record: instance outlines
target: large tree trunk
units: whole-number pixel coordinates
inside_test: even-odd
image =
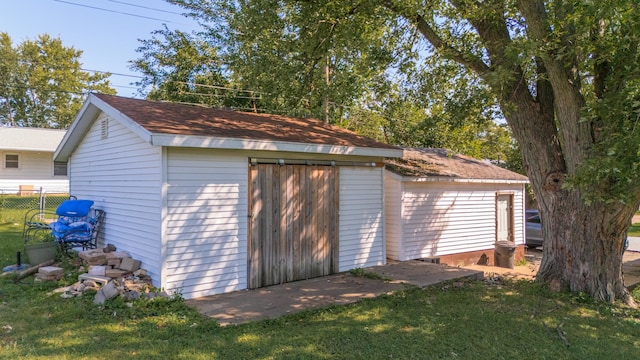
[[[581,199],[579,190],[564,191],[564,201],[560,202],[540,201],[554,205],[547,208],[541,207],[542,230],[544,236],[543,257],[537,279],[549,284],[552,289],[557,291],[565,289],[575,292],[583,292],[598,300],[610,302],[621,300],[630,305],[634,305],[633,301],[624,285],[622,273],[622,258],[627,229],[636,206],[613,205],[599,202],[588,205]],[[538,197],[550,196],[543,191]]]
[[[571,172],[566,168],[575,168],[575,164],[580,162],[581,152],[574,151],[574,158],[568,159],[567,148],[580,146],[584,141],[585,132],[576,132],[572,139],[561,142],[558,138],[554,101],[562,97],[552,90],[551,84],[544,80],[537,83],[538,96],[534,99],[522,82],[513,82],[507,97],[501,98],[505,109],[511,109],[505,115],[520,146],[524,162],[539,208],[544,239],[543,256],[537,279],[550,285],[555,291],[566,290],[587,293],[595,299],[610,302],[621,300],[630,305],[636,306],[623,283],[622,270],[622,254],[627,230],[638,204],[586,202],[580,190],[565,188],[565,179]]]

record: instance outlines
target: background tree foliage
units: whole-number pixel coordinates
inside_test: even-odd
[[[307,2],[261,0],[232,2],[169,1],[184,6],[203,27],[201,32],[191,35],[166,29],[156,32],[153,39],[144,41],[138,51],[141,57],[133,62],[132,68],[142,72],[145,78],[139,83],[150,98],[224,106],[247,111],[256,111],[322,119],[379,140],[399,145],[414,146],[446,147],[475,157],[520,163],[507,125],[495,125],[494,119],[501,117],[494,95],[479,83],[479,78],[458,64],[424,60],[420,55],[424,47],[404,20],[387,16],[386,11],[374,2]],[[443,77],[458,77],[465,80],[453,83],[439,81]],[[213,80],[200,86],[195,78]]]
[[[142,89],[152,88],[144,94],[150,99],[176,101],[174,102],[200,103],[212,106],[225,106],[225,99],[230,97],[224,89],[229,85],[228,81],[222,74],[222,65],[217,55],[216,48],[203,40],[195,38],[191,35],[178,30],[171,30],[166,27],[153,33],[151,39],[141,41],[143,45],[136,50],[143,56],[132,62],[131,68],[143,74],[143,79],[136,84]]]
[[[8,33],[0,33],[0,123],[17,126],[57,128],[65,128],[70,125],[80,108],[87,92],[92,91],[114,94],[115,90],[110,87],[107,80],[108,74],[93,74],[82,70],[79,60],[82,52],[70,47],[65,47],[59,38],[51,38],[48,34],[41,35],[35,40],[26,40],[14,47]]]

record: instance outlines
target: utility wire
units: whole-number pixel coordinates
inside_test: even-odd
[[[216,89],[235,91],[241,92],[245,92],[257,94],[261,94],[270,95],[269,93],[251,90],[243,89],[232,88],[220,86],[213,85],[201,84],[189,82],[177,81],[178,80],[174,81],[168,81],[180,84],[189,85],[199,87],[211,88]]]
[[[127,77],[138,78],[144,78],[143,76],[127,74],[111,72],[107,71],[95,70],[83,68],[80,68],[80,70],[97,73],[109,74],[111,75]]]
[[[191,95],[201,96],[208,97],[227,98],[230,96],[218,94],[203,93],[193,92],[188,92],[180,91],[180,94]],[[261,97],[238,96],[231,96],[231,98],[240,99],[263,100],[262,99]]]
[[[183,14],[170,11],[166,10],[149,7],[141,5],[133,4],[127,2],[114,0],[106,0],[115,3],[126,5],[134,7],[146,9],[165,13],[183,16]]]
[[[108,12],[121,14],[135,17],[158,21],[170,23],[176,23],[173,21],[145,16],[131,13],[114,10],[97,7],[89,5],[81,4],[63,0],[53,0],[53,1],[72,5],[89,8]]]

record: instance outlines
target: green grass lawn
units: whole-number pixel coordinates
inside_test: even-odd
[[[628,236],[640,236],[640,223],[634,223],[636,224],[632,224],[628,231]]]
[[[215,321],[204,318],[180,300],[157,299],[127,303],[119,299],[110,300],[103,306],[93,305],[91,296],[70,299],[48,294],[52,289],[75,281],[75,273],[58,283],[35,283],[31,277],[15,283],[8,277],[0,277],[0,359],[116,359],[125,358],[158,359],[386,359],[394,358],[412,359],[611,359],[633,359],[640,355],[640,311],[617,305],[597,304],[578,294],[553,294],[539,284],[528,282],[509,282],[498,285],[487,285],[479,282],[447,283],[422,289],[413,289],[362,301],[353,305],[331,307],[238,326],[219,327]],[[3,224],[0,228],[0,266],[12,265],[15,252],[21,247],[19,226]],[[640,301],[640,290],[634,295]]]

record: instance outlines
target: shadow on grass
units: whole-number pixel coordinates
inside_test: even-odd
[[[0,309],[3,326],[10,325],[11,329],[0,334],[0,350],[7,356],[14,358],[34,357],[107,358],[137,356],[143,358],[225,358],[464,358],[485,359],[526,357],[543,358],[609,358],[613,348],[618,358],[634,358],[640,350],[640,315],[638,311],[610,305],[594,304],[579,296],[550,294],[543,286],[528,282],[517,282],[491,286],[478,283],[453,283],[403,291],[354,304],[307,311],[277,319],[221,328],[214,321],[204,318],[180,301],[158,300],[128,304],[118,298],[101,307],[93,305],[90,296],[68,300],[46,295],[48,287],[37,288],[29,284],[15,285],[2,282],[3,291],[17,292],[10,296],[4,295]]]
[[[552,294],[539,284],[525,281],[500,283],[491,285],[475,282],[444,283],[421,289],[414,288],[344,306],[334,306],[237,326],[219,327],[215,321],[205,318],[179,300],[159,299],[127,303],[121,299],[113,299],[103,306],[94,306],[91,295],[66,300],[48,293],[55,288],[76,281],[70,277],[59,283],[34,283],[32,276],[16,284],[8,277],[0,277],[0,353],[2,358],[121,358],[165,359],[170,358],[234,359],[247,358],[343,359],[358,358],[466,358],[481,359],[512,358],[636,358],[640,350],[640,311],[614,305],[591,303],[588,297],[568,294]],[[0,229],[0,258],[5,266],[13,262],[9,255],[21,248],[20,228],[2,225]]]

